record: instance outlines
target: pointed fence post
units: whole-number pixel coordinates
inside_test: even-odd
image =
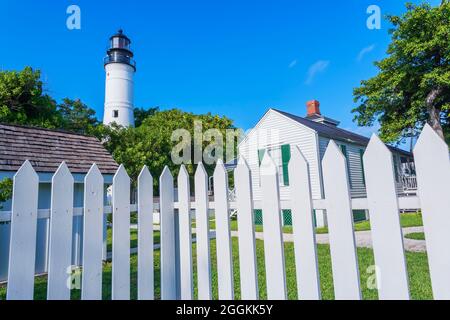
[[[282,223],[280,199],[278,171],[276,165],[268,153],[266,154],[261,165],[261,180],[262,202],[264,237],[264,243],[267,290],[267,295],[269,300],[283,300],[287,299],[287,291],[285,270],[284,249],[284,245],[282,231]]]
[[[112,264],[112,300],[130,300],[130,179],[123,165],[121,165],[118,170],[113,179],[113,199],[112,203],[113,217],[113,224],[112,237],[113,241]]]
[[[161,245],[161,296],[162,300],[177,300],[177,286],[176,263],[175,225],[174,204],[174,184],[173,177],[168,167],[165,167],[160,178],[160,219],[161,233],[160,237]]]
[[[317,247],[316,242],[312,196],[309,169],[308,163],[297,146],[292,149],[292,156],[289,165],[292,212],[293,233],[295,246],[294,245],[295,254],[298,294],[299,298],[305,300],[321,300],[320,281],[318,266]]]
[[[154,242],[153,238],[154,234],[153,225],[153,178],[146,165],[142,170],[138,178],[138,300],[154,300]]]
[[[366,184],[371,224],[371,229],[374,252],[375,262],[377,270],[377,277],[379,297],[382,300],[408,300],[410,297],[408,283],[408,277],[403,242],[403,236],[400,221],[399,208],[396,187],[392,154],[385,144],[375,135],[373,135],[364,156],[364,163]]]
[[[230,224],[230,214],[228,198],[228,194],[229,190],[228,185],[228,176],[223,162],[219,158],[214,174],[214,197],[215,205],[216,227],[217,264],[218,279],[219,299],[222,300],[234,300],[234,290],[233,267]]]
[[[236,194],[238,229],[239,263],[240,269],[241,300],[258,300],[259,296],[258,279],[256,257],[256,248],[253,199],[252,184],[250,170],[244,158],[240,157],[238,164],[234,174]]]
[[[418,191],[422,208],[423,219],[432,285],[434,298],[440,300],[450,300],[450,252],[449,248],[450,240],[450,171],[449,148],[445,142],[439,137],[429,125],[426,125],[416,145],[414,152],[417,173],[418,187]]]
[[[83,241],[83,254],[82,300],[102,300],[102,262],[103,244],[104,188],[104,179],[98,167],[94,164],[89,171],[85,178],[84,206]]]
[[[208,177],[205,169],[202,163],[199,162],[195,176],[195,187],[196,209],[196,222],[197,244],[197,264],[198,286],[198,296],[199,300],[212,300],[212,295],[211,271],[210,252],[210,241],[209,218],[209,214],[208,205],[209,201],[208,196]]]
[[[179,230],[180,234],[179,238],[180,256],[180,278],[181,300],[193,300],[194,293],[193,290],[193,271],[192,248],[192,232],[190,187],[189,175],[184,165],[182,165],[178,177],[178,191],[179,213]]]
[[[69,278],[72,264],[72,235],[73,215],[74,193],[74,179],[69,170],[69,169],[64,161],[59,167],[52,179],[50,220],[49,262],[48,277],[48,283],[47,300],[70,300],[70,287],[67,280]]]
[[[14,177],[12,205],[11,228],[11,233],[8,274],[7,300],[33,300],[34,296],[34,287],[35,267],[36,245],[37,219],[38,198],[39,178],[29,161],[26,161],[18,171]]]
[[[335,292],[335,298],[338,300],[361,300],[360,280],[353,224],[353,216],[351,204],[347,166],[346,159],[335,142],[330,141],[322,163],[325,195],[327,206],[327,215],[329,226],[330,247],[332,262],[333,279]]]

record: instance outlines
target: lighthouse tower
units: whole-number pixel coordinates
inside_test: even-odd
[[[134,127],[134,75],[136,71],[136,64],[133,58],[134,54],[131,50],[131,41],[120,29],[117,34],[113,35],[110,39],[110,45],[104,60],[104,65],[106,73],[105,107],[104,114],[104,124],[109,125],[113,123],[126,127]]]

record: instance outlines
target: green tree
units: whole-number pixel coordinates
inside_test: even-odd
[[[80,99],[74,100],[68,99],[70,98],[65,98],[61,104],[59,104],[57,109],[61,117],[61,123],[60,127],[65,130],[82,134],[87,134],[92,132],[95,127],[99,125],[99,121],[96,117],[96,112],[83,103]]]
[[[171,153],[173,149],[179,142],[172,141],[172,133],[178,129],[187,129],[193,138],[194,133],[194,120],[202,120],[203,132],[209,129],[218,129],[222,132],[224,137],[227,129],[234,129],[232,120],[225,117],[221,117],[209,114],[203,115],[197,115],[174,109],[175,110],[160,111],[145,119],[141,126],[136,128],[124,128],[117,126],[108,127],[100,126],[97,135],[104,143],[105,147],[111,152],[115,160],[126,167],[131,178],[135,181],[144,165],[148,167],[155,179],[155,186],[157,185],[159,177],[166,165],[171,169],[173,175],[176,176],[179,171],[179,165],[172,163]],[[191,175],[194,173],[195,167],[192,163],[186,166]],[[207,170],[211,173],[213,168],[207,166]],[[193,139],[192,140],[192,153],[193,151]]]
[[[135,108],[134,111],[135,123],[135,127],[140,127],[145,119],[155,114],[159,109],[159,107],[156,107],[148,109],[140,108]]]
[[[26,67],[23,71],[0,71],[0,122],[6,123],[26,125],[33,125],[46,128],[58,128],[60,123],[60,116],[56,109],[56,102],[48,95],[44,93],[41,77],[41,72],[38,70],[34,70],[30,67]]]
[[[355,102],[359,104],[353,111],[356,115],[355,119],[360,126],[372,126],[376,120],[381,124],[381,137],[387,142],[393,142],[408,136],[411,129],[420,129],[428,122],[442,138],[449,135],[450,121],[450,0],[443,0],[440,6],[433,7],[428,4],[415,5],[407,4],[407,12],[401,16],[388,16],[389,21],[394,25],[391,31],[392,39],[387,52],[387,58],[375,63],[379,71],[378,75],[368,80],[362,81],[360,87],[354,90]]]

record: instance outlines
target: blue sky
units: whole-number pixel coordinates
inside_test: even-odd
[[[370,30],[366,27],[367,9],[372,4],[379,5],[383,14],[398,14],[404,11],[404,1],[395,0],[305,1],[298,0],[288,1],[177,1],[57,0],[0,0],[0,24],[3,39],[0,54],[0,67],[5,70],[20,69],[28,65],[42,70],[48,92],[58,100],[64,97],[79,98],[96,110],[99,118],[103,117],[104,85],[105,77],[102,61],[106,51],[108,37],[121,27],[132,40],[138,66],[135,82],[135,105],[142,107],[160,106],[163,110],[174,107],[197,113],[211,112],[232,118],[237,126],[247,129],[253,126],[270,106],[303,116],[306,112],[305,101],[312,99],[320,100],[323,114],[341,121],[341,126],[368,135],[372,130],[357,128],[350,110],[354,107],[352,92],[359,82],[377,74],[372,62],[383,58],[389,41],[387,21],[383,21],[380,30]],[[81,30],[68,30],[66,26],[66,8],[74,3],[81,8]],[[429,0],[434,5],[441,0]]]

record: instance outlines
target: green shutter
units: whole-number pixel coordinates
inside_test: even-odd
[[[399,177],[398,162],[398,158],[395,154],[393,157],[394,171],[395,175],[395,179],[398,184],[399,182]]]
[[[347,151],[347,147],[344,145],[340,145],[340,148],[342,152],[347,159],[348,156]]]
[[[363,158],[364,152],[365,151],[361,149],[360,152],[360,157],[362,173],[362,177],[363,185],[366,186],[365,171]]]
[[[348,178],[350,189],[353,189],[352,181],[351,178],[350,167],[348,155],[347,148],[345,145],[340,145],[340,148],[342,152],[346,159],[346,162],[348,174]]]
[[[282,154],[283,174],[284,185],[287,186],[289,186],[289,168],[288,168],[291,157],[291,149],[289,144],[285,145],[284,144],[281,148]]]
[[[261,165],[263,159],[265,154],[265,150],[263,149],[259,150],[258,151],[259,165]]]

